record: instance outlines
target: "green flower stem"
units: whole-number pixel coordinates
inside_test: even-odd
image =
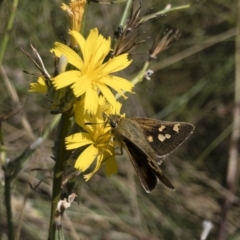
[[[123,14],[121,20],[119,24],[120,27],[124,27],[126,24],[129,14],[131,7],[133,3],[133,0],[127,0]]]
[[[133,0],[127,0],[125,6],[125,8],[120,21],[119,23],[119,27],[123,27],[123,29],[126,24],[129,14],[131,7],[133,3]],[[117,42],[117,39],[113,39],[112,44],[112,49],[115,49],[115,46]],[[110,59],[110,56],[109,57]]]
[[[4,197],[7,216],[8,239],[10,240],[14,240],[14,235],[13,220],[12,216],[11,199],[11,177],[9,177],[5,175],[5,184]]]
[[[65,137],[68,135],[71,124],[71,119],[70,121],[72,110],[73,109],[71,109],[66,112],[62,114],[60,122],[57,130],[54,149],[54,153],[55,163],[53,179],[52,194],[52,198],[51,215],[50,220],[49,235],[48,239],[51,240],[57,239],[57,234],[60,234],[61,228],[58,229],[55,224],[55,214],[57,206],[58,203],[60,199],[62,180],[62,175],[64,171],[65,167],[64,166],[65,162],[69,157],[71,153],[71,152],[66,150],[65,143]],[[63,238],[64,240],[64,236],[60,236]]]
[[[184,9],[189,8],[192,6],[189,4],[181,6],[178,7],[168,8],[167,8],[163,10],[161,10],[152,14],[147,15],[142,18],[140,22],[143,23],[149,20],[157,17],[158,16],[162,16],[160,15],[166,14],[173,11],[183,10]]]
[[[16,14],[16,12],[19,0],[14,0],[12,6],[10,17],[9,16],[7,26],[4,36],[2,38],[2,43],[0,47],[0,67],[2,64],[3,58],[6,50],[9,38],[9,35],[13,25]]]
[[[149,66],[150,62],[148,61],[146,61],[142,68],[136,76],[137,77],[134,77],[131,81],[131,82],[135,87],[135,85],[143,80],[146,72]]]

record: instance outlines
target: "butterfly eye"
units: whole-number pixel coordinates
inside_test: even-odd
[[[117,127],[117,123],[112,120],[110,120],[109,123],[111,127],[112,128],[116,128]]]
[[[118,126],[118,121],[117,120],[119,119],[114,119],[117,117],[114,115],[108,115],[107,118],[107,122],[113,130],[114,129]]]

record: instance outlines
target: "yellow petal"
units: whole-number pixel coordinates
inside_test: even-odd
[[[122,92],[122,90],[129,92],[131,92],[133,87],[133,84],[127,80],[119,77],[112,76],[108,76],[102,79],[101,80],[101,81],[112,88],[116,91],[123,96],[125,95]]]
[[[123,78],[116,76],[111,76],[110,74],[109,79],[120,88],[125,91],[130,92],[132,92],[132,89],[134,86],[131,82]]]
[[[121,103],[117,101],[115,109],[115,113],[113,114],[120,114],[120,112],[122,105]],[[125,117],[125,113],[120,115],[122,116],[120,117]]]
[[[69,32],[71,36],[73,36],[76,40],[78,44],[80,49],[83,51],[85,48],[85,42],[86,42],[84,38],[79,32],[75,31],[71,31]]]
[[[94,54],[94,64],[98,63],[102,63],[110,51],[111,49],[111,40],[110,38],[106,39],[101,35],[99,35],[96,48],[96,52]]]
[[[111,59],[103,65],[103,73],[106,74],[107,74],[119,71],[127,67],[131,64],[132,61],[129,61],[127,58],[128,55],[127,54],[123,54],[121,55],[120,55]]]
[[[44,86],[46,86],[47,85],[45,80],[44,77],[39,77],[37,81],[38,83]]]
[[[80,171],[84,171],[88,168],[89,168],[92,163],[96,157],[98,153],[98,149],[92,145],[91,145],[85,149],[80,155],[77,160],[74,167],[80,170]]]
[[[105,168],[106,175],[109,176],[112,174],[116,174],[117,172],[117,165],[115,157],[115,153],[113,145],[109,145],[107,150],[103,152],[104,156]]]
[[[96,42],[98,38],[98,30],[99,29],[95,28],[91,30],[86,40],[85,46],[83,54],[84,58],[83,56],[85,64],[88,64],[92,57],[92,56],[96,51]]]
[[[98,98],[98,109],[96,115],[95,114],[96,120],[97,118],[99,122],[104,122],[103,116],[103,112],[107,113],[107,112],[111,105],[107,102],[105,97],[102,95],[101,94]]]
[[[113,174],[116,174],[118,170],[116,161],[115,156],[112,156],[106,160],[105,165],[106,163],[105,167],[105,171],[107,176],[109,176]]]
[[[85,95],[84,108],[85,111],[88,111],[89,114],[91,114],[95,115],[97,113],[98,105],[98,95],[97,90],[90,88],[89,87],[86,91]]]
[[[85,121],[84,106],[84,102],[83,100],[85,99],[81,98],[81,100],[77,102],[75,106],[74,113],[76,123],[82,127],[86,130],[85,127]]]
[[[39,76],[38,81],[37,83],[32,83],[30,84],[30,88],[29,92],[35,92],[46,93],[48,88],[46,83],[44,79],[42,78],[44,77],[40,77]]]
[[[65,138],[66,148],[67,150],[74,149],[93,143],[91,136],[89,133],[77,133],[72,135],[71,135]]]
[[[79,71],[75,70],[71,70],[71,71],[64,72],[51,79],[56,89],[59,89],[70,85],[77,81],[78,81],[79,77],[81,76]]]
[[[77,123],[79,125],[87,132],[93,136],[96,131],[98,135],[102,133],[96,130],[100,127],[101,128],[103,128],[104,124],[103,115],[102,117],[101,105],[100,107],[98,103],[98,109],[96,115],[90,114],[84,109],[84,104],[86,100],[85,101],[85,96],[83,96],[80,101],[77,102],[76,105],[74,112],[75,116],[75,120]],[[99,97],[97,96],[96,96],[98,101],[99,101]],[[105,99],[101,96],[100,100],[101,98]],[[91,124],[86,124],[86,123],[90,123]]]
[[[30,83],[30,89],[27,91],[32,92],[46,93],[47,91],[47,87],[43,86],[38,83]]]
[[[85,93],[88,88],[89,90],[89,88],[91,84],[91,83],[87,77],[87,76],[84,75],[82,76],[79,75],[78,79],[77,80],[71,87],[73,90],[75,96],[78,97]]]
[[[96,160],[96,164],[95,168],[91,173],[87,174],[84,175],[85,180],[88,181],[93,175],[96,171],[98,171],[101,166],[102,160],[102,154],[98,156]]]
[[[84,103],[85,99],[83,96],[79,102],[77,102],[74,112],[75,116],[75,120],[78,125],[82,127],[85,131],[92,135],[95,130],[94,127],[95,122],[96,124],[96,120],[92,118],[88,113],[87,115],[84,109]],[[94,123],[92,124],[85,124],[87,123]]]
[[[81,69],[84,65],[83,61],[82,60],[78,54],[73,50],[69,47],[64,44],[63,44],[59,42],[55,42],[54,47],[54,48],[49,51],[53,53],[58,57],[61,57],[59,56],[63,55],[68,59],[68,63],[69,63],[79,69]]]
[[[110,90],[105,84],[97,83],[97,85],[100,90],[104,96],[107,100],[113,107],[115,109],[116,104],[116,100],[113,94]]]

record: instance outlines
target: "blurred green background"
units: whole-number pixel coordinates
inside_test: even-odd
[[[164,161],[163,168],[177,190],[173,192],[167,189],[161,184],[150,194],[145,194],[127,155],[117,157],[119,172],[116,176],[106,177],[103,170],[96,173],[89,182],[85,182],[81,174],[73,191],[79,196],[65,214],[62,225],[67,239],[91,239],[95,240],[102,239],[110,240],[163,239],[171,240],[200,239],[203,228],[203,221],[207,220],[213,222],[213,228],[207,239],[240,239],[234,235],[240,227],[240,211],[239,198],[235,197],[228,207],[226,200],[234,195],[239,197],[239,166],[235,167],[231,173],[227,171],[230,160],[230,150],[240,153],[239,136],[233,144],[231,137],[235,102],[234,91],[240,95],[235,82],[239,78],[238,65],[237,31],[240,27],[238,21],[239,1],[209,0],[207,1],[195,1],[189,9],[168,13],[144,24],[138,29],[139,39],[147,39],[144,43],[132,51],[133,62],[130,68],[121,75],[131,80],[148,57],[147,53],[157,34],[165,27],[170,26],[180,31],[180,38],[157,58],[149,68],[155,70],[150,81],[144,80],[135,87],[135,94],[122,101],[124,110],[128,117],[139,116],[175,121],[185,121],[194,124],[196,129],[187,141]],[[33,74],[39,72],[32,62],[23,54],[20,47],[31,53],[30,42],[37,48],[49,72],[53,74],[54,68],[53,58],[49,51],[55,41],[62,41],[68,38],[68,16],[60,9],[61,1],[33,1],[21,0],[17,8],[13,28],[9,33],[9,40],[1,68],[0,81],[0,103],[1,115],[6,115],[15,111],[14,115],[2,122],[2,129],[7,158],[14,159],[45,130],[54,118],[47,109],[45,95],[28,93],[29,83],[36,81],[36,77],[23,73],[23,69]],[[47,239],[50,208],[53,160],[51,158],[55,130],[31,157],[12,185],[12,207],[15,224],[16,239]],[[118,26],[125,3],[107,5],[91,3],[87,17],[86,33],[96,26],[105,37],[112,36]],[[170,3],[173,7],[189,4],[187,0],[160,1],[149,0],[142,3],[142,15],[149,11],[155,12],[164,8]],[[6,215],[3,197],[4,175],[0,169],[1,188],[0,223],[0,239],[7,239]],[[5,32],[6,26],[12,5],[10,1],[4,0],[0,2],[0,42]],[[14,101],[13,94],[6,85],[10,82],[13,84],[19,99]],[[226,184],[227,175],[235,178],[233,187]],[[29,183],[35,186],[42,180],[41,184],[34,190],[30,188]],[[32,171],[33,168],[41,168],[45,171]],[[220,235],[224,225],[226,231],[224,235]],[[31,130],[24,125],[28,122]],[[134,7],[138,7],[137,0]]]

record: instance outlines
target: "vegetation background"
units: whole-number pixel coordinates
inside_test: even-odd
[[[240,227],[239,182],[239,128],[237,123],[240,91],[237,86],[239,81],[240,52],[238,31],[240,27],[240,1],[209,0],[194,2],[190,8],[169,13],[144,24],[139,31],[139,38],[147,41],[133,51],[133,64],[124,77],[131,79],[149,57],[145,52],[149,49],[157,34],[166,25],[180,30],[181,36],[170,48],[162,53],[156,61],[151,64],[154,73],[150,81],[144,80],[135,87],[135,94],[130,96],[126,101],[121,100],[128,117],[141,116],[173,121],[186,121],[194,124],[196,128],[193,135],[176,151],[164,161],[163,168],[177,189],[174,193],[160,184],[151,194],[146,194],[142,188],[129,159],[126,154],[118,157],[119,174],[108,178],[101,170],[88,182],[84,182],[81,174],[73,191],[77,194],[77,199],[65,213],[63,223],[66,239],[81,240],[90,239],[95,240],[100,239],[113,240],[160,239],[174,240],[181,239],[200,239],[204,220],[212,221],[213,228],[207,239],[240,239],[237,235]],[[41,55],[49,72],[52,73],[54,69],[53,59],[49,51],[55,41],[62,41],[67,38],[68,24],[68,17],[60,8],[61,4],[59,0],[50,1],[46,0],[31,2],[27,0],[21,0],[17,8],[13,28],[9,34],[9,40],[0,73],[0,105],[1,117],[14,112],[1,126],[7,157],[10,161],[16,157],[49,127],[55,116],[50,115],[43,95],[28,93],[29,83],[36,81],[36,77],[23,73],[23,69],[33,74],[38,71],[31,61],[23,54],[20,47],[31,53],[30,42],[32,42]],[[54,136],[54,130],[23,167],[12,185],[12,207],[15,225],[16,239],[47,239],[49,223],[53,160],[51,158]],[[86,30],[97,27],[105,37],[112,36],[118,25],[125,3],[106,5],[92,3],[89,9]],[[153,12],[164,9],[168,3],[173,7],[189,4],[187,0],[153,0],[143,1],[141,14],[146,13],[151,7]],[[7,239],[7,222],[3,195],[4,187],[4,173],[0,168],[0,239]],[[3,36],[12,6],[12,1],[2,0],[0,4],[0,36]],[[13,85],[18,97],[10,90],[9,83]],[[30,185],[35,186],[42,181],[38,188],[32,189]],[[35,167],[43,170],[32,171]],[[135,1],[136,8],[139,1]]]

